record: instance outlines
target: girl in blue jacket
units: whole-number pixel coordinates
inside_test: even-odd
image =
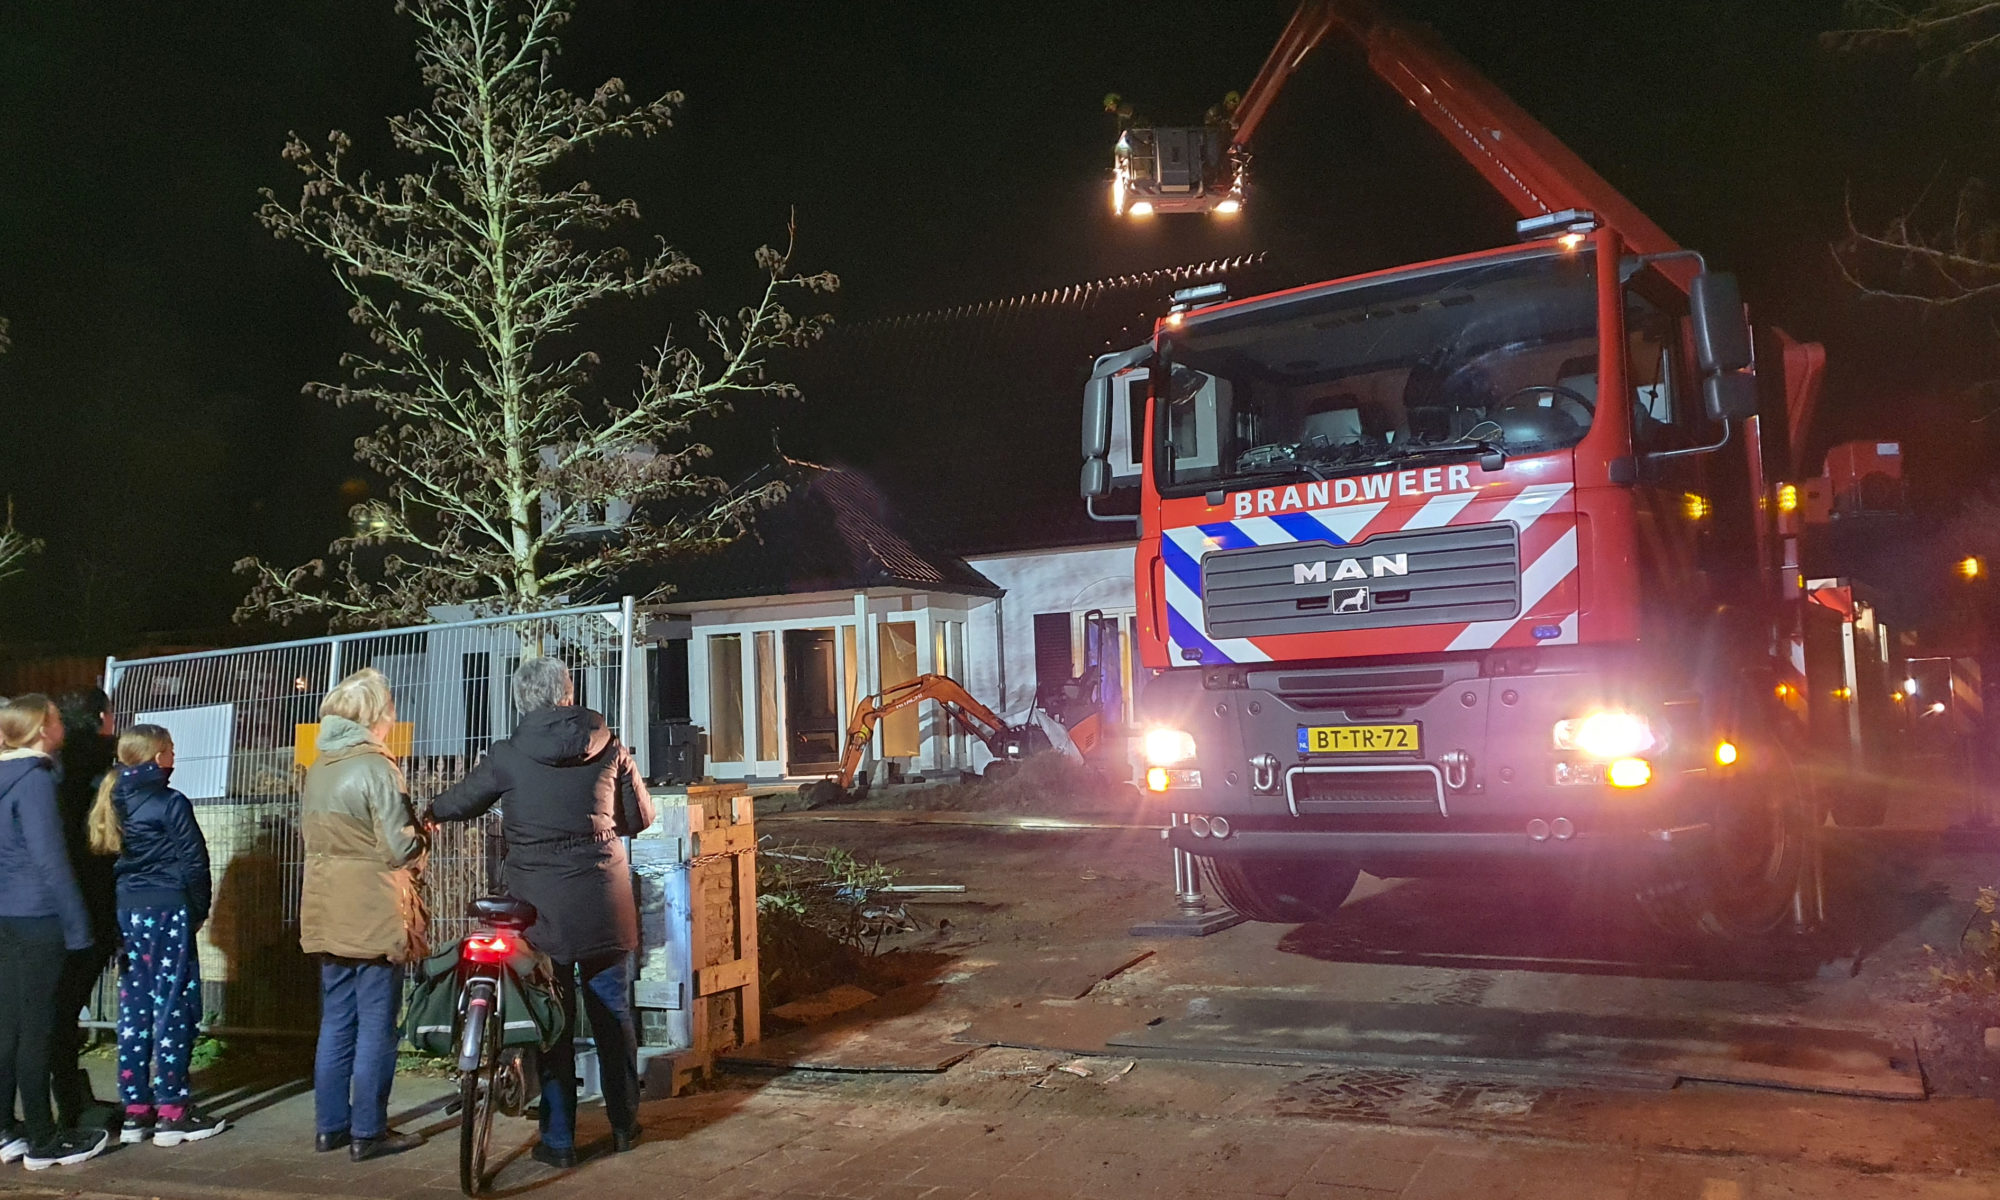
[[[227,1122],[200,1112],[189,1100],[189,1063],[202,1007],[196,932],[209,914],[212,888],[207,847],[187,797],[167,785],[175,755],[170,733],[162,727],[142,724],[131,727],[118,739],[116,768],[106,774],[90,816],[91,845],[98,853],[115,854],[118,915],[123,938],[118,1045],[119,1088],[125,1111],[119,1140],[129,1144],[151,1139],[159,1147],[201,1140],[222,1132]]]
[[[54,706],[44,695],[33,694],[0,704],[0,1164],[23,1160],[30,1170],[82,1163],[105,1148],[106,1131],[58,1130],[51,1108],[49,1069],[56,1013],[53,1002],[67,952],[89,948],[93,939],[83,898],[75,882],[62,837],[53,759],[63,744],[63,726]],[[13,1103],[19,1094],[24,1122],[15,1123]]]

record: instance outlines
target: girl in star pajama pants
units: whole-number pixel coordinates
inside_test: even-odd
[[[187,907],[146,907],[120,910],[124,951],[120,990],[118,1041],[119,1088],[126,1111],[185,1105],[189,1092],[188,1076],[192,1044],[202,1009],[198,953],[193,945],[193,923]]]
[[[116,768],[106,774],[90,816],[91,845],[97,853],[116,854],[117,906],[123,943],[118,1034],[118,1080],[126,1117],[120,1140],[141,1141],[150,1135],[162,1146],[200,1138],[220,1130],[220,1123],[198,1116],[188,1104],[191,1050],[202,1008],[196,933],[208,915],[212,893],[207,847],[187,798],[167,784],[175,760],[171,736],[165,728],[142,724],[130,728],[118,739]]]

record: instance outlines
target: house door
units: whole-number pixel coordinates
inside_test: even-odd
[[[785,714],[787,775],[807,775],[829,771],[840,762],[842,744],[842,715],[839,710],[835,632],[832,628],[784,631]]]

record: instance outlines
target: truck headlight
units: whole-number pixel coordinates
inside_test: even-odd
[[[1642,755],[1655,748],[1657,740],[1646,718],[1636,713],[1606,709],[1583,717],[1559,721],[1554,725],[1553,740],[1556,749],[1581,753],[1595,759],[1613,760]]]
[[[1192,760],[1196,754],[1196,746],[1191,734],[1176,729],[1156,728],[1146,732],[1143,741],[1143,748],[1146,761],[1149,766],[1166,767],[1178,765]]]

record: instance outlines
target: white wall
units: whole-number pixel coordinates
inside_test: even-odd
[[[999,604],[975,613],[967,636],[981,638],[979,650],[967,649],[974,668],[973,693],[998,708],[1011,719],[1019,718],[1033,705],[1036,688],[1033,621],[1035,613],[1079,613],[1095,609],[1116,612],[1129,612],[1135,605],[1135,543],[1013,553],[972,560],[968,563],[1006,591]],[[983,661],[992,673],[983,679],[978,672]],[[1002,696],[998,678],[1004,670],[1005,692]]]

